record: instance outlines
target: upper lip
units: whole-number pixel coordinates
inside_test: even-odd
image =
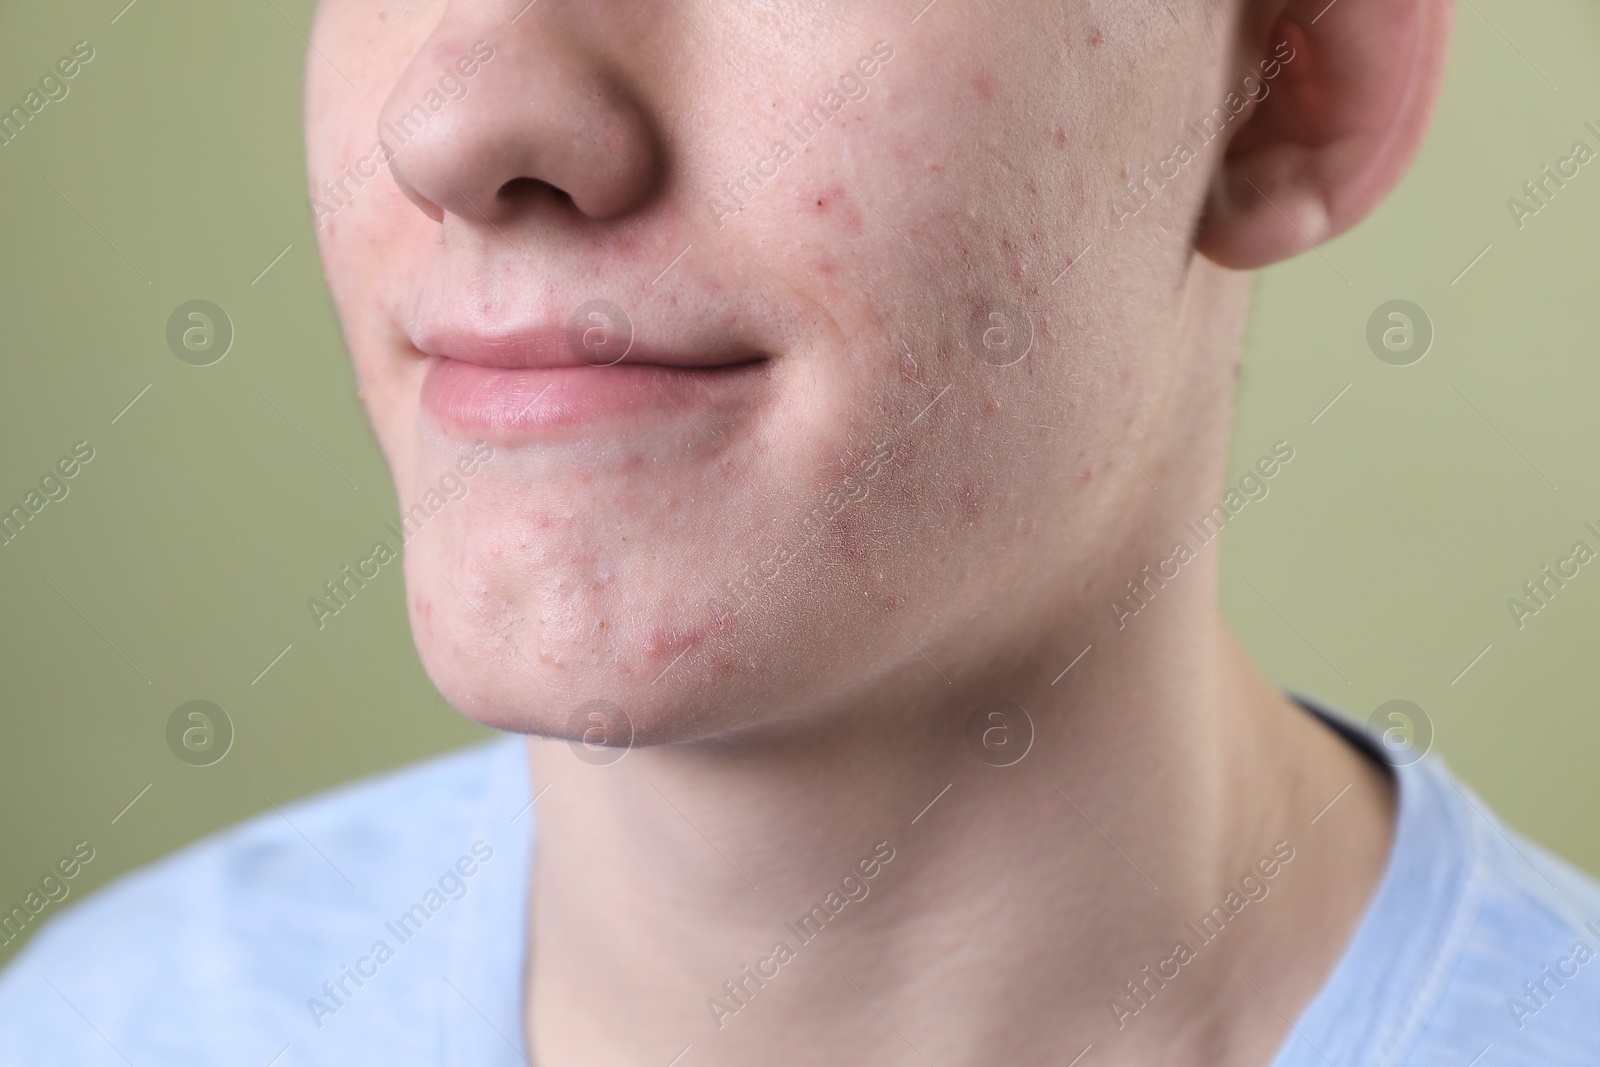
[[[491,368],[518,369],[538,369],[591,366],[599,362],[570,337],[566,324],[547,324],[513,331],[485,332],[468,328],[440,327],[417,331],[412,343],[423,353]],[[687,369],[712,369],[761,361],[766,355],[749,347],[726,344],[668,347],[650,344],[635,336],[629,342],[620,336],[612,342],[625,345],[626,355],[619,362],[625,365],[643,365]]]

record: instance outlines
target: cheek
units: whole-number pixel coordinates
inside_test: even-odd
[[[402,243],[401,236],[422,217],[397,189],[378,149],[380,109],[431,25],[429,11],[410,10],[402,21],[387,7],[348,0],[324,0],[318,8],[306,57],[305,134],[308,188],[314,223],[329,282],[337,300],[353,278],[364,278],[363,266]],[[318,200],[329,212],[316,210]],[[414,3],[411,8],[434,6]]]

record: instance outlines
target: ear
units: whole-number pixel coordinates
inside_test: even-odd
[[[1232,137],[1214,174],[1195,239],[1196,250],[1223,267],[1245,271],[1283,260],[1345,232],[1368,215],[1399,180],[1416,153],[1435,105],[1443,75],[1454,0],[1271,0],[1264,4],[1245,1],[1258,17],[1242,28],[1245,71],[1270,87]]]

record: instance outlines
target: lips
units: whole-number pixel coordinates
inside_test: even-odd
[[[643,343],[619,315],[577,316],[571,327],[545,326],[516,332],[492,334],[449,328],[432,329],[414,338],[413,345],[428,358],[421,391],[421,406],[440,428],[507,444],[556,439],[604,429],[619,433],[654,431],[665,425],[710,440],[732,410],[749,402],[767,375],[768,359],[756,350],[725,344],[668,347]]]

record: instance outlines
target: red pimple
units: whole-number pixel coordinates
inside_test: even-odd
[[[649,658],[657,661],[676,657],[684,651],[701,645],[707,633],[702,626],[686,630],[651,629],[646,641],[646,653]]]
[[[841,185],[836,185],[830,188],[816,191],[809,196],[807,205],[808,209],[819,215],[828,213],[836,203],[843,204],[848,204],[845,188]]]

